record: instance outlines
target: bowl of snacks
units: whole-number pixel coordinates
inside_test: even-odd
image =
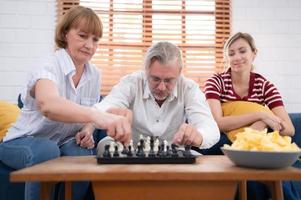
[[[231,145],[225,145],[221,148],[223,152],[232,162],[238,166],[253,168],[272,169],[280,168],[284,168],[290,166],[295,162],[296,162],[301,154],[301,150],[296,144],[291,142],[291,137],[287,136],[281,136],[278,131],[276,131],[269,133],[265,131],[258,131],[248,128],[246,128],[244,132],[241,132],[236,135],[236,140]]]

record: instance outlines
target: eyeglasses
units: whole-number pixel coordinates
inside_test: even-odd
[[[162,79],[158,77],[154,76],[151,76],[151,74],[148,78],[151,83],[155,85],[159,85],[162,81],[165,85],[165,86],[169,86],[175,84],[177,80],[177,78],[170,78]]]

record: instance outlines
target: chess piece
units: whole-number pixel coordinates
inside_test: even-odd
[[[145,153],[142,145],[140,145],[136,148],[138,148],[137,153],[136,152],[137,157],[145,157]]]
[[[191,151],[191,145],[185,145],[185,149],[184,154],[185,157],[190,157],[192,155],[190,149]]]
[[[172,152],[169,145],[167,145],[166,150],[166,155],[167,157],[171,157],[172,156]]]
[[[150,149],[150,138],[148,135],[144,144],[144,151],[147,153],[149,153]]]
[[[164,144],[163,149],[165,153],[167,152],[167,148],[168,144],[167,140],[164,140],[163,143]]]
[[[105,144],[105,149],[103,153],[103,157],[106,158],[110,158],[111,156],[110,151],[109,150],[110,146],[108,143],[106,146]]]
[[[123,149],[121,153],[124,155],[127,155],[128,153],[128,148],[124,145],[123,144]]]
[[[151,137],[147,136],[146,141],[146,143],[150,144]]]
[[[156,156],[155,154],[154,147],[154,141],[153,136],[150,140],[150,149],[148,155],[148,156],[152,158]]]
[[[140,145],[142,148],[143,150],[145,147],[145,145],[144,140],[142,135],[141,134],[142,137],[139,141]]]
[[[128,149],[127,156],[130,157],[134,156],[133,155],[132,150],[132,146],[130,145],[129,144]]]
[[[133,140],[131,138],[129,145],[127,146],[131,146],[133,149]]]
[[[161,145],[160,145],[156,148],[158,148],[157,152],[157,156],[160,156],[161,154],[162,149],[161,151]]]
[[[113,155],[113,157],[119,157],[119,155],[118,146],[116,144],[115,149]]]
[[[154,136],[151,136],[150,139],[150,146],[154,146]]]
[[[155,152],[159,152],[159,141],[158,136],[154,142],[154,150]]]
[[[165,146],[164,142],[162,142],[159,147],[158,156],[161,157],[165,157],[165,149],[166,151]]]
[[[111,140],[110,145],[109,151],[112,155],[114,153],[114,149],[115,143],[116,142],[112,141]]]
[[[177,145],[173,144],[171,145],[172,151],[171,149],[172,153],[172,157],[178,157]]]

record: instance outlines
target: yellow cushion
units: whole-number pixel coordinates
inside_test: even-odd
[[[11,124],[15,122],[18,116],[19,116],[20,110],[16,105],[4,101],[0,101],[0,141],[4,137]]]
[[[271,112],[269,108],[265,106],[259,105],[261,104],[251,102],[243,101],[232,101],[230,102],[222,103],[222,106],[223,116],[234,116],[246,114],[254,112]],[[230,131],[226,133],[229,139],[233,142],[236,138],[236,134],[243,131],[245,127],[243,127],[233,130]]]

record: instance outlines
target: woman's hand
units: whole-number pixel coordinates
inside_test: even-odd
[[[249,127],[255,130],[261,131],[268,127],[267,124],[260,120],[261,121],[257,121],[250,125]]]
[[[275,115],[276,114],[266,112],[262,112],[261,114],[261,118],[264,123],[269,127],[275,131],[278,130],[276,131],[281,131],[282,127],[282,119]]]
[[[132,111],[126,108],[109,108],[106,112],[113,114],[114,114],[126,117],[131,125],[132,122],[132,117],[133,119],[132,112]]]
[[[104,112],[96,111],[94,118],[94,124],[97,128],[106,129],[107,131],[107,135],[124,144],[129,144],[129,143],[131,139],[131,125],[128,118],[118,115]]]
[[[92,132],[86,129],[84,129],[78,132],[77,133],[75,137],[76,141],[77,144],[83,148],[91,149],[94,148],[94,143],[93,134],[93,130]]]

